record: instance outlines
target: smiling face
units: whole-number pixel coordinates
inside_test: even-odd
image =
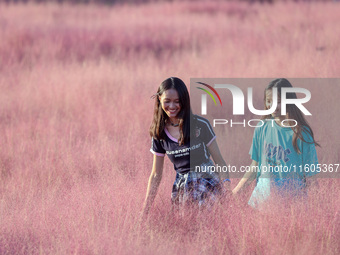
[[[273,99],[272,90],[267,90],[266,92],[265,105],[266,109],[270,109],[271,108],[273,103]],[[281,101],[279,95],[278,97],[278,102],[276,110],[270,115],[275,118],[281,118]]]
[[[163,93],[159,98],[161,105],[161,106],[163,110],[172,121],[175,121],[177,116],[181,109],[181,107],[178,92],[174,89],[169,89],[163,92]]]

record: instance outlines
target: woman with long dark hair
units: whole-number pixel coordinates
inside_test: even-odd
[[[277,93],[278,105],[275,111],[270,115],[263,116],[263,122],[256,127],[254,133],[250,153],[252,161],[251,166],[252,171],[247,172],[234,189],[233,194],[237,193],[253,180],[257,178],[257,183],[248,203],[254,207],[258,207],[271,197],[272,192],[285,196],[294,197],[306,196],[307,178],[317,173],[318,160],[315,147],[320,145],[315,141],[312,129],[305,119],[304,115],[296,105],[292,104],[288,104],[286,110],[286,115],[281,115],[280,101],[282,88],[288,88],[292,87],[291,83],[286,79],[282,78],[273,80],[267,87],[264,92],[264,104],[266,111],[272,107],[274,94],[274,88]],[[296,99],[297,95],[291,92],[286,95],[287,99]],[[282,123],[289,123],[285,125]]]
[[[230,181],[227,173],[218,173],[213,169],[214,165],[210,158],[210,154],[215,162],[222,167],[226,165],[220,153],[215,134],[208,120],[199,116],[193,114],[191,110],[189,94],[186,86],[181,79],[174,77],[170,77],[162,82],[154,96],[155,102],[153,120],[150,129],[150,135],[152,139],[151,151],[154,155],[153,160],[153,165],[148,184],[145,202],[143,209],[143,216],[147,215],[156,195],[162,176],[165,153],[173,164],[176,172],[176,178],[172,188],[171,201],[174,206],[187,205],[196,205],[201,208],[212,205],[224,191],[229,188]]]

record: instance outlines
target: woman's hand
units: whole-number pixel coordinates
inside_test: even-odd
[[[239,191],[234,188],[232,191],[232,195],[235,196],[238,192]]]
[[[250,166],[251,171],[245,173],[243,177],[239,182],[236,187],[232,190],[232,194],[235,195],[240,192],[240,190],[244,189],[247,186],[255,179],[257,174],[257,170],[258,162],[254,160],[253,160]]]

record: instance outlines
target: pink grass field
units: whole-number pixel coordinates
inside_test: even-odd
[[[173,75],[182,78],[189,87],[191,77],[215,77],[284,77],[335,78],[340,76],[340,2],[278,2],[272,5],[249,4],[241,2],[177,2],[118,6],[35,4],[0,4],[0,248],[0,254],[340,254],[340,215],[339,179],[319,179],[319,187],[311,187],[308,204],[290,201],[283,207],[278,200],[269,202],[267,210],[252,211],[246,203],[252,189],[200,216],[187,215],[183,217],[170,215],[170,195],[175,173],[170,162],[166,159],[162,182],[148,220],[141,228],[138,223],[152,162],[148,129],[152,118],[153,102],[150,97],[164,79]],[[313,104],[309,106],[315,118],[309,119],[321,148],[317,148],[320,163],[339,163],[340,138],[339,131],[339,85],[327,90],[317,86],[312,89]],[[239,166],[251,164],[248,153],[253,133],[236,129],[217,139],[226,161]],[[237,179],[232,179],[232,188],[237,184]]]

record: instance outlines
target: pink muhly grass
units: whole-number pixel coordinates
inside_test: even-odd
[[[198,254],[337,254],[339,250],[339,179],[319,179],[319,187],[311,187],[308,204],[284,202],[275,198],[261,211],[255,211],[246,204],[253,186],[240,196],[199,215],[189,211],[183,216],[170,214],[170,194],[175,175],[172,164],[166,158],[162,182],[148,220],[142,226],[138,223],[152,162],[148,130],[152,115],[154,101],[148,98],[155,93],[161,81],[170,76],[179,76],[189,85],[190,77],[339,77],[339,51],[339,3],[277,3],[273,5],[250,5],[236,2],[175,3],[157,3],[137,6],[129,5],[112,6],[37,4],[0,5],[0,138],[0,254]],[[315,85],[310,87],[314,103],[307,106],[319,119],[310,119],[316,138],[323,147],[318,149],[319,162],[324,163],[339,163],[338,104],[337,89],[326,91]],[[224,136],[217,139],[226,162],[238,166],[249,164],[248,152],[253,130],[217,129]],[[236,185],[238,179],[232,179],[232,186]],[[261,104],[262,97],[256,103]]]

